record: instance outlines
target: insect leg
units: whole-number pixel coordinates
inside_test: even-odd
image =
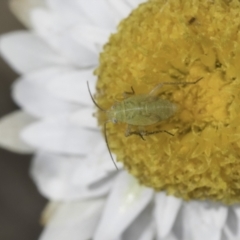
[[[145,136],[156,134],[162,132],[164,132],[172,136],[173,136],[175,135],[165,130],[157,130],[159,131],[145,132],[140,133]]]
[[[131,131],[131,125],[127,125],[127,127],[125,133],[126,138],[127,137],[133,135],[137,135],[141,137],[143,141],[144,140],[145,140],[142,134],[142,131]]]
[[[125,135],[127,137],[133,135],[137,135],[141,137],[143,141],[144,140],[145,140],[144,136],[147,136],[160,133],[163,132],[164,132],[172,136],[173,136],[175,135],[171,133],[166,130],[162,130],[150,131],[146,131],[142,129],[138,131],[130,131],[130,126],[129,124],[126,130]]]
[[[127,95],[134,95],[135,93],[135,92],[132,86],[131,85],[131,90],[133,91],[129,92],[125,92],[123,93],[123,97],[126,98],[129,96]]]
[[[195,81],[191,82],[163,82],[154,87],[149,94],[150,95],[155,95],[158,90],[164,85],[182,85],[195,84],[200,81],[203,77],[200,78]]]

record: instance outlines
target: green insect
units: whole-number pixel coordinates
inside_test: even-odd
[[[125,132],[125,136],[127,137],[134,134],[140,136],[144,140],[144,136],[155,134],[162,132],[168,133],[173,136],[173,134],[165,130],[159,130],[151,132],[145,131],[145,127],[155,124],[164,120],[166,120],[175,114],[177,110],[177,105],[165,99],[161,99],[157,94],[158,90],[165,85],[182,85],[195,84],[200,81],[202,77],[193,82],[163,82],[154,87],[151,91],[147,94],[136,95],[132,86],[131,88],[131,92],[124,92],[124,98],[122,101],[114,103],[110,109],[106,110],[102,108],[97,104],[92,95],[90,91],[88,82],[88,90],[93,102],[100,110],[105,112],[108,120],[105,122],[104,127],[105,139],[109,152],[114,163],[117,168],[110,151],[106,131],[106,125],[108,122],[117,123],[126,123],[127,127]],[[138,127],[138,131],[131,131],[132,126]]]

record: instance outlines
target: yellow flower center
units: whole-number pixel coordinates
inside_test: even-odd
[[[235,0],[190,1],[176,0],[150,0],[133,11],[131,15],[120,23],[117,33],[113,35],[105,46],[104,51],[100,56],[100,64],[95,73],[98,77],[96,98],[99,105],[108,110],[118,101],[120,106],[107,115],[103,111],[99,117],[99,122],[101,126],[114,115],[118,123],[107,123],[107,133],[110,149],[117,155],[117,160],[122,162],[127,170],[138,179],[141,184],[153,188],[157,191],[164,190],[168,193],[187,200],[192,199],[210,199],[230,204],[240,200],[240,52],[240,2]],[[170,117],[159,118],[159,112],[167,105],[158,100],[166,100],[178,108]],[[141,117],[144,110],[150,119],[159,119],[154,123],[148,124]],[[151,92],[158,84],[171,82],[176,84],[164,85],[157,90],[153,97]],[[129,116],[134,116],[138,121],[137,125],[132,124]],[[127,94],[123,97],[123,92],[131,92],[131,86],[134,90],[135,95]],[[130,98],[133,108],[127,108],[126,101]],[[136,133],[128,137],[124,136],[126,131]],[[195,84],[178,84],[185,82],[194,82],[199,79]],[[163,130],[168,132],[151,133]],[[138,134],[142,134],[145,141]],[[105,118],[100,117],[105,114]]]

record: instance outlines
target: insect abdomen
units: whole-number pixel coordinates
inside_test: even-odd
[[[176,111],[176,105],[167,100],[158,98],[151,98],[144,96],[138,95],[140,96],[135,96],[127,99],[123,101],[124,108],[125,122],[131,125],[147,126],[167,119],[173,115]]]
[[[176,111],[176,105],[167,100],[162,99],[158,99],[158,100],[152,103],[148,104],[147,105],[149,115],[155,115],[158,117],[158,121],[162,121],[167,119],[173,115]]]

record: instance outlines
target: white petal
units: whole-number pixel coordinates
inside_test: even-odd
[[[35,116],[39,117],[58,116],[67,115],[76,111],[79,110],[80,106],[76,104],[65,101],[53,95],[47,88],[47,84],[52,78],[56,78],[60,75],[63,75],[69,72],[69,71],[65,69],[61,69],[49,68],[51,69],[46,69],[42,71],[38,71],[30,74],[25,75],[16,82],[13,87],[13,97],[17,104],[21,106],[25,111]]]
[[[111,240],[120,236],[125,230],[136,218],[152,199],[153,191],[150,189],[140,186],[134,178],[125,172],[119,173],[119,175],[115,183],[112,188],[113,189],[107,201],[101,220],[94,237],[94,240]]]
[[[72,29],[70,33],[69,33],[74,40],[80,44],[85,46],[89,49],[97,53],[98,54],[103,50],[103,46],[107,43],[110,36],[114,31],[113,31],[106,29],[101,29],[101,28],[89,25],[84,25],[80,24],[82,25],[77,25],[73,28]]]
[[[91,151],[86,158],[65,156],[57,156],[53,154],[48,153],[43,153],[39,154],[35,160],[35,165],[47,166],[49,159],[51,159],[51,167],[57,174],[56,176],[52,175],[52,177],[58,177],[58,181],[62,181],[66,184],[71,185],[87,187],[100,181],[104,178],[109,176],[109,172],[115,172],[116,170],[106,149],[105,142],[101,142],[100,144],[94,147],[94,151]],[[66,176],[70,176],[67,179]]]
[[[30,13],[32,9],[39,7],[45,7],[45,1],[41,0],[10,0],[9,2],[11,11],[15,14],[15,15],[25,26],[30,27],[31,27]]]
[[[120,18],[120,20],[121,20],[129,16],[131,12],[141,4],[142,3],[147,1],[145,0],[124,0],[120,1],[109,1],[109,3],[115,11],[116,13]]]
[[[82,23],[83,25],[88,24],[90,23],[89,19],[85,16],[77,3],[77,0],[67,0],[69,1],[63,0],[46,0],[46,2],[49,8],[53,13],[59,15],[57,16],[61,16],[62,21],[66,24],[69,25],[75,25],[79,23]]]
[[[156,194],[155,200],[156,206],[154,213],[156,221],[157,227],[158,237],[162,238],[166,237],[170,232],[176,219],[176,217],[182,204],[181,200],[172,196],[168,196],[163,192]]]
[[[93,200],[82,201],[74,202],[67,202],[59,204],[57,209],[47,225],[44,230],[39,240],[84,240],[89,239],[92,237],[100,217],[104,203],[104,199],[95,199]]]
[[[96,110],[93,109],[95,108],[84,108],[70,115],[69,120],[75,125],[76,125],[89,128],[96,129],[97,129],[98,124],[97,122],[97,118],[93,116],[93,114]]]
[[[73,39],[77,43],[86,47],[94,52],[102,50],[102,46],[106,43],[111,33],[111,29],[98,27],[99,26],[94,26],[92,21],[84,14],[83,9],[78,5],[76,0],[71,0],[67,1],[63,0],[48,0],[48,4],[51,9],[53,9],[54,13],[58,15],[62,21],[58,21],[59,28],[65,28],[64,32],[67,32],[67,35]],[[115,31],[115,25],[114,28]]]
[[[48,45],[37,36],[26,31],[19,31],[17,32],[9,33],[1,36],[0,41],[0,51],[2,55],[5,59],[16,71],[20,73],[24,73],[53,65],[62,65],[67,64],[66,60],[61,57],[54,52]]]
[[[217,204],[204,202],[197,202],[193,201],[185,204],[183,212],[184,218],[184,223],[183,239],[190,240],[200,240],[204,239],[219,240],[221,239],[222,230],[227,218],[228,209],[226,206],[222,206]]]
[[[59,117],[58,119],[51,119],[40,122],[33,124],[27,128],[22,132],[22,136],[25,141],[32,146],[41,150],[58,153],[67,154],[73,154],[86,155],[90,153],[99,142],[104,141],[99,131],[93,131],[84,129],[80,127],[74,125],[70,125],[68,121]]]
[[[122,19],[126,18],[131,12],[133,10],[131,6],[122,0],[123,1],[109,1],[109,4],[113,5],[112,6],[112,7],[121,18]]]
[[[120,20],[119,16],[114,15],[114,14],[111,7],[107,4],[107,1],[101,0],[102,1],[96,0],[87,0],[89,1],[82,0],[78,0],[79,7],[80,7],[86,16],[90,19],[93,24],[102,28],[110,29],[111,30],[115,30],[116,27]]]
[[[137,6],[142,3],[148,1],[146,0],[124,0],[130,5],[131,5],[132,9],[133,8],[139,7]]]
[[[96,171],[95,176],[103,176],[101,175],[105,173],[103,172],[111,172],[116,171],[115,163],[116,164],[118,169],[122,169],[123,168],[123,164],[120,162],[118,162],[117,163],[115,154],[112,153],[112,154],[115,164],[114,163],[113,163],[107,148],[106,143],[105,141],[100,141],[102,142],[98,143],[98,146],[94,148],[94,151],[91,151],[88,155],[86,161],[90,163],[93,161],[94,161],[95,166],[92,166],[93,171]]]
[[[240,238],[240,209],[238,205],[234,206],[229,207],[228,215],[226,225],[225,223],[224,229],[223,231],[224,235],[222,240],[239,240]]]
[[[15,111],[5,116],[0,119],[0,146],[1,146],[9,150],[20,153],[31,153],[35,150],[20,139],[20,133],[22,129],[35,121],[36,121],[36,119],[29,115],[23,112],[19,111]]]
[[[159,237],[158,236],[157,240],[179,240],[181,239],[177,237],[172,233],[170,233],[170,234],[163,238]]]
[[[154,238],[155,234],[155,228],[153,220],[152,212],[153,208],[152,204],[149,204],[137,218],[128,228],[123,234],[122,237],[125,240],[151,240]]]
[[[156,230],[154,224],[151,222],[150,222],[147,227],[143,232],[139,239],[140,240],[153,240],[156,234]]]
[[[46,10],[39,9],[32,11],[31,17],[34,28],[39,35],[54,49],[58,52],[65,56],[71,64],[77,67],[82,67],[95,66],[98,62],[98,57],[96,52],[92,51],[94,48],[93,46],[91,49],[85,48],[90,44],[85,41],[81,42],[76,40],[71,37],[71,31],[77,25],[65,25],[62,21],[61,17]]]
[[[102,176],[97,175],[96,177],[92,175],[92,172],[83,164],[87,162],[81,158],[72,156],[68,156],[56,155],[42,152],[37,154],[34,159],[32,163],[31,170],[31,175],[35,182],[40,192],[45,196],[50,199],[57,201],[65,201],[77,199],[82,199],[92,197],[102,196],[106,194],[110,189],[112,185],[113,175],[108,175],[106,172],[102,174]],[[89,174],[88,179],[83,179]],[[106,176],[106,178],[102,177]]]
[[[87,88],[87,83],[88,81],[91,88],[91,89],[95,89],[96,78],[93,74],[93,69],[90,69],[86,70],[80,70],[70,71],[66,74],[60,74],[49,80],[49,83],[47,84],[47,88],[51,93],[60,98],[67,101],[71,101],[79,103],[84,105],[93,106],[93,104]],[[92,95],[95,92],[93,91]]]

